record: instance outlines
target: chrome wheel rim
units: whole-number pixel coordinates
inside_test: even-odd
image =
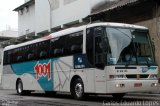
[[[83,92],[83,88],[81,83],[77,83],[75,87],[75,92],[77,96],[77,97],[81,97]]]

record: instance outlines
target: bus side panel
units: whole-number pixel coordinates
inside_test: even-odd
[[[43,60],[35,61],[19,63],[6,66],[4,66],[4,78],[3,83],[5,88],[11,89],[15,89],[16,84],[16,80],[19,78],[21,78],[22,82],[23,82],[24,90],[38,90],[49,91],[53,91],[54,86],[53,79],[53,69],[54,69],[52,65],[51,64],[58,59],[47,59]],[[5,76],[6,73],[10,73],[10,76]],[[10,85],[10,87],[8,86],[6,85]]]
[[[85,54],[78,54],[74,55],[74,72],[76,72],[72,74],[75,75],[73,74],[77,75],[76,74],[80,76],[82,78],[84,85],[84,92],[87,93],[94,93],[95,91],[95,85],[94,81],[95,81],[94,77],[95,73],[95,69],[90,63],[88,60],[87,55]]]
[[[70,90],[70,82],[71,76],[73,69],[73,56],[69,56],[67,57],[63,57],[58,59],[57,61],[53,62],[54,72],[54,90],[56,91],[60,91],[69,92]]]
[[[44,91],[44,90],[41,86],[37,81],[33,75],[26,73],[27,74],[22,74],[24,75],[20,76],[21,81],[22,79],[23,85],[24,90],[33,90]]]
[[[5,65],[4,67],[3,65],[3,70],[2,81],[2,85],[3,89],[15,89],[16,87],[16,81],[18,77],[18,75],[14,74],[12,70],[10,65]]]
[[[106,85],[107,87],[106,82],[106,71],[104,70],[99,69],[95,69],[95,77],[94,75],[95,79],[94,77],[95,81],[95,90],[96,88],[95,93],[106,93]]]
[[[23,76],[18,76],[14,74],[4,74],[2,78],[2,85],[3,89],[16,89],[16,82],[19,77],[22,81],[23,83],[23,89],[26,90],[38,90],[43,91],[43,90],[39,84],[38,84],[36,79],[35,81],[35,79],[32,75],[28,74],[24,74]]]
[[[70,85],[71,81],[74,76],[79,76],[82,80],[84,84],[84,91],[87,93],[94,93],[95,89],[94,78],[94,69],[90,68],[87,67],[89,67],[86,59],[87,59],[85,55],[81,54],[76,55],[67,57],[65,57],[60,58],[55,62],[53,63],[54,71],[54,90],[57,91],[70,92]],[[82,59],[82,63],[80,63],[80,64],[75,61],[79,59]],[[84,65],[85,67],[81,68],[79,67]]]
[[[55,91],[70,92],[70,87],[71,81],[74,76],[79,76],[82,80],[84,84],[85,90],[88,86],[88,84],[86,80],[87,79],[86,74],[87,76],[86,71],[88,70],[82,69],[76,69],[72,66],[74,66],[74,61],[73,61],[74,56],[70,56],[68,57],[64,57],[60,58],[55,62],[53,63],[54,71],[54,89]],[[90,76],[92,76],[91,74]],[[93,83],[93,80],[92,81]]]
[[[2,88],[5,89],[15,89],[16,87],[16,82],[17,76],[12,74],[6,74],[2,76]]]
[[[84,70],[85,72],[87,77],[86,78],[86,84],[84,86],[84,91],[87,93],[95,93],[96,89],[95,84],[95,77],[94,79],[95,73],[95,69],[93,68],[88,68]]]

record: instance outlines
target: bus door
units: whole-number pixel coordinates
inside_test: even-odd
[[[94,49],[93,50],[94,54],[93,52],[94,56],[93,55],[94,59],[94,64],[96,68],[95,71],[95,85],[96,93],[102,93],[106,92],[106,71],[104,69],[105,65],[104,64],[104,56],[102,44],[102,37],[103,31],[101,27],[98,27],[94,29],[94,33],[93,44]]]

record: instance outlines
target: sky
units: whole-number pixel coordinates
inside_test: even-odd
[[[24,3],[24,0],[0,0],[0,31],[5,30],[9,28],[16,30],[14,29],[18,29],[18,13],[14,11],[13,10],[17,7]]]

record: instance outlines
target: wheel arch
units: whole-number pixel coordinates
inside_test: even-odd
[[[71,92],[73,87],[72,87],[74,83],[75,80],[79,78],[80,79],[82,80],[84,86],[84,83],[82,79],[79,75],[74,75],[71,80],[70,83],[70,92]]]

